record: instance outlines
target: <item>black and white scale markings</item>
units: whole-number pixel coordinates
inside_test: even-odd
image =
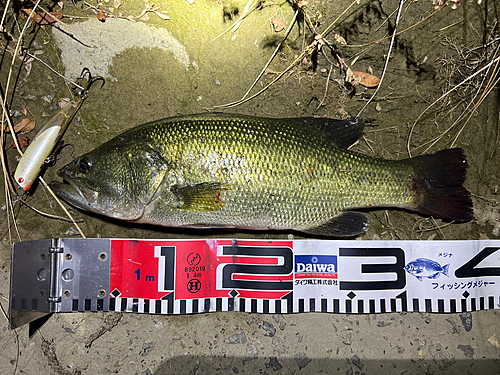
[[[252,313],[277,314],[310,312],[359,314],[374,313],[405,312],[456,313],[494,309],[500,307],[500,296],[492,296],[476,298],[448,299],[425,299],[413,298],[405,303],[402,295],[392,299],[358,299],[354,298],[339,299],[313,298],[292,300],[293,291],[282,300],[231,298],[210,298],[186,300],[173,300],[168,297],[162,300],[134,298],[109,298],[109,309],[104,309],[106,299],[85,299],[82,304],[77,300],[73,300],[72,311],[76,312],[91,311],[107,311],[170,315],[179,315],[203,313],[232,311]]]
[[[173,276],[174,264],[162,263],[164,256],[154,257],[154,247],[175,248],[183,240],[124,240],[143,247],[151,265],[156,265],[158,274],[147,272],[143,285],[150,285],[149,294],[156,296],[147,298],[143,288],[126,288],[139,279],[139,270],[133,267],[125,271],[120,267],[128,263],[130,255],[113,257],[111,239],[53,239],[17,243],[13,245],[9,321],[12,329],[40,317],[40,313],[66,312],[107,311],[172,315],[178,315],[228,311],[277,314],[311,312],[356,314],[402,312],[457,313],[500,308],[500,240],[454,241],[325,241],[313,240],[293,241],[293,246],[274,245],[271,241],[253,242],[251,250],[259,256],[270,259],[278,258],[279,264],[267,269],[261,264],[220,263],[222,283],[208,293],[230,292],[228,297],[215,297],[186,298],[185,283],[175,284],[161,276],[167,269]],[[247,274],[260,280],[249,289],[247,284],[231,283],[233,274]],[[123,296],[111,280],[113,263],[115,275],[126,282],[124,290],[132,290],[131,294]],[[287,276],[286,288],[265,285],[266,278],[274,279]],[[279,292],[281,299],[257,298],[260,292],[264,298],[266,291]],[[228,249],[249,251],[247,247],[238,244]],[[244,290],[254,295],[244,298],[238,294]],[[336,271],[328,274],[330,264]],[[199,240],[207,245],[210,240]],[[283,251],[291,256],[280,256]]]

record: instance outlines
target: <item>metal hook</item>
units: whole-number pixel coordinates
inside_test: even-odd
[[[62,139],[56,146],[55,148],[49,157],[45,160],[45,164],[49,166],[53,166],[56,162],[60,153],[64,148],[69,147],[72,149],[70,155],[72,157],[75,150],[75,146],[74,145],[69,143],[65,143]]]
[[[97,81],[101,80],[102,82],[101,88],[103,87],[105,83],[105,79],[101,76],[92,77],[92,75],[89,69],[85,67],[82,71],[81,76],[80,74],[80,79],[84,79],[87,75],[88,77],[87,84],[86,84],[84,89],[79,93],[80,98],[83,100],[87,97],[90,87]]]

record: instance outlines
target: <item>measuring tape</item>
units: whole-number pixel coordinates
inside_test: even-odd
[[[257,313],[290,313],[313,312],[345,313],[425,312],[450,313],[500,308],[500,240],[454,241],[407,241],[249,240],[213,239],[199,240],[161,240],[56,238],[52,239],[15,243],[12,250],[9,327],[15,328],[52,312],[110,311],[155,314],[190,314],[220,311],[235,311]]]

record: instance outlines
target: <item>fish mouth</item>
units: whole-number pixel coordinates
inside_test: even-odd
[[[63,178],[63,182],[55,181],[51,182],[49,186],[54,192],[58,196],[69,203],[81,209],[93,211],[91,204],[88,200],[84,195],[80,188],[76,185],[74,181],[66,176],[61,176],[58,171],[58,175]]]
[[[54,192],[58,196],[68,203],[75,207],[83,210],[110,217],[121,220],[132,221],[139,220],[142,216],[144,212],[144,205],[136,199],[132,199],[124,205],[116,207],[108,204],[102,197],[98,187],[91,182],[85,179],[81,180],[76,177],[76,180],[67,175],[63,169],[57,172],[58,176],[62,178],[64,182],[56,181],[51,182],[49,186]]]

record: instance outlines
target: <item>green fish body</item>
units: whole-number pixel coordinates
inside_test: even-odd
[[[365,232],[369,225],[369,215],[352,210],[367,207],[399,207],[446,219],[464,221],[472,218],[470,195],[463,186],[467,164],[462,149],[445,150],[435,154],[397,161],[377,159],[347,150],[361,135],[362,127],[357,120],[305,119],[277,119],[221,114],[201,114],[169,118],[148,123],[129,130],[63,167],[57,174],[67,183],[52,183],[52,188],[63,199],[79,208],[123,220],[173,227],[226,227],[262,230],[293,230],[328,236],[352,236]]]

